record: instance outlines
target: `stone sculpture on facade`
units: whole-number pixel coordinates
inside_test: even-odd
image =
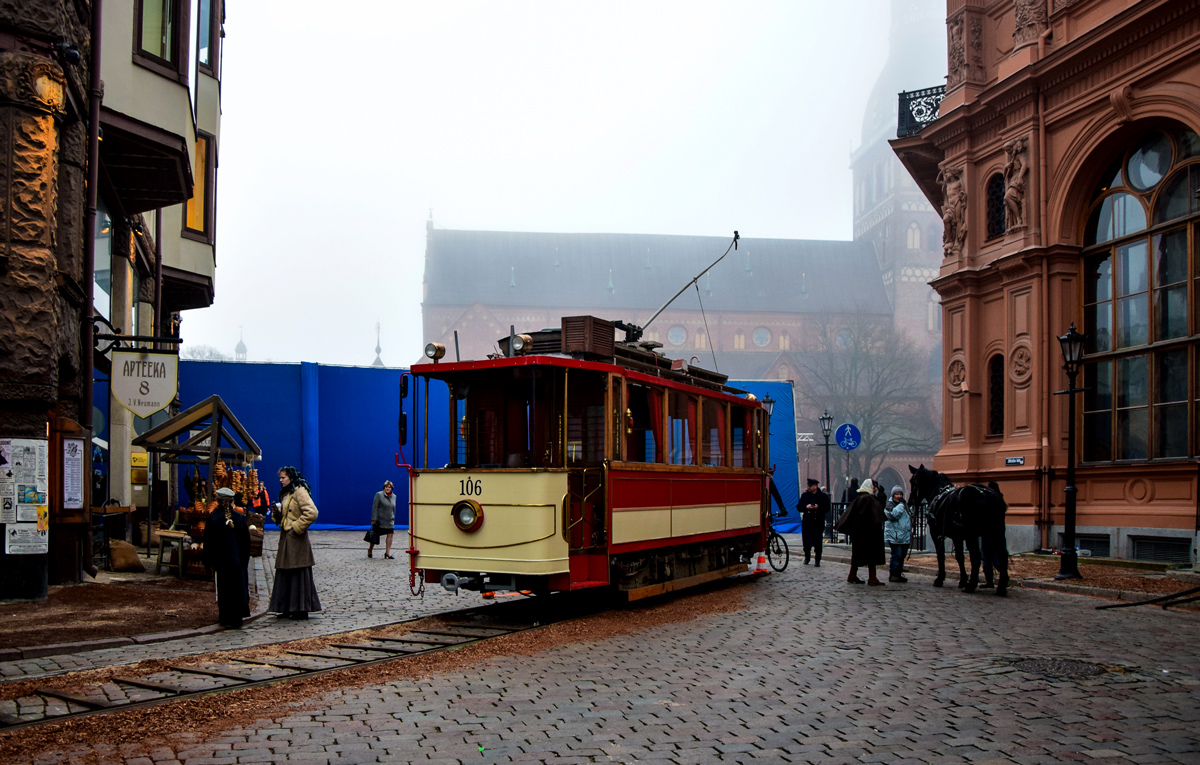
[[[1047,26],[1047,8],[1044,0],[1014,0],[1015,18],[1014,41],[1016,47],[1035,43]]]
[[[951,88],[965,81],[967,67],[965,29],[965,17],[961,15],[948,22],[948,63],[947,86]]]
[[[962,167],[956,168],[944,168],[939,172],[937,180],[943,191],[942,219],[943,223],[943,244],[946,257],[960,257],[965,243],[968,229],[966,216],[967,210],[967,196]]]
[[[1011,140],[1005,144],[1006,162],[1004,169],[1005,190],[1004,197],[1006,230],[1011,232],[1025,228],[1027,224],[1026,213],[1026,194],[1028,178],[1028,140],[1025,136]]]

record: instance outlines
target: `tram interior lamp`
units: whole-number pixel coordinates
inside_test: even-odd
[[[1067,333],[1058,338],[1061,347],[1066,373],[1072,377],[1077,373],[1081,362],[1086,335],[1077,332],[1075,325],[1072,323]]]
[[[444,357],[446,349],[444,345],[436,342],[431,342],[425,346],[425,353],[426,357],[436,362],[438,360]]]
[[[826,409],[823,415],[819,417],[821,429],[823,436],[827,439],[831,436],[832,432],[833,417]]]
[[[773,407],[776,401],[768,394],[764,398],[762,402],[768,416],[772,415]]]

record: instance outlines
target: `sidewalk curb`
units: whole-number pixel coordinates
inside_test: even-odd
[[[8,662],[33,659],[136,645],[154,644],[202,636],[224,631],[226,628],[218,624],[213,624],[184,630],[142,634],[129,637],[117,637],[57,644],[0,649],[0,662]],[[254,565],[254,575],[257,598],[257,610],[244,620],[243,625],[265,616],[269,605],[270,593],[266,583],[266,566],[263,556],[252,558]]]

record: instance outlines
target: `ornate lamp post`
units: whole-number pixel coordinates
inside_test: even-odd
[[[1067,390],[1057,392],[1068,396],[1068,457],[1066,478],[1063,552],[1060,559],[1060,570],[1055,578],[1059,580],[1082,578],[1078,568],[1075,533],[1077,488],[1075,484],[1076,438],[1076,415],[1075,394],[1084,390],[1076,387],[1076,378],[1080,367],[1086,335],[1077,332],[1073,322],[1068,332],[1059,338],[1069,385]]]
[[[833,417],[826,409],[819,419],[822,433],[824,437],[825,453],[825,490],[831,492],[829,466],[829,456],[830,438],[833,431]]]

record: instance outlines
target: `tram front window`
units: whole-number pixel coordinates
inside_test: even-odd
[[[451,467],[482,468],[523,468],[561,465],[562,449],[560,444],[562,397],[561,376],[529,368],[468,372],[446,380],[451,392]]]

